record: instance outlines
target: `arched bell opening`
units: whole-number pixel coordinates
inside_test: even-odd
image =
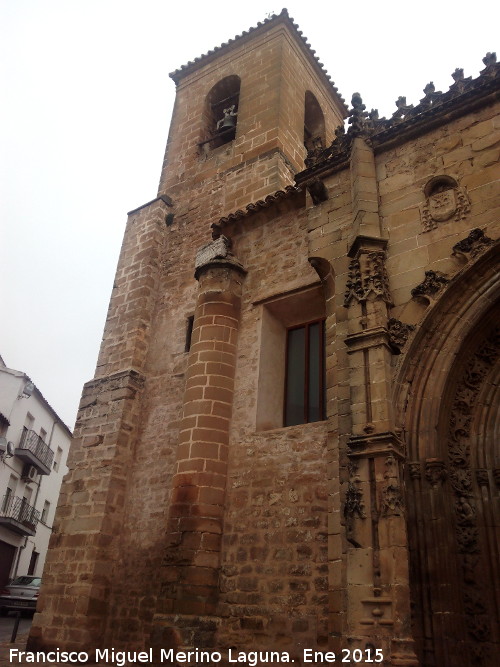
[[[235,75],[231,75],[224,78],[212,87],[206,98],[204,112],[205,140],[202,144],[208,144],[210,148],[215,148],[233,141],[236,135],[241,80],[239,76]]]
[[[305,94],[304,129],[304,145],[307,151],[319,150],[325,147],[325,122],[323,112],[316,98],[312,92],[308,90]]]
[[[500,406],[499,378],[500,374],[500,278],[498,274],[498,249],[493,248],[455,278],[439,301],[428,312],[399,372],[395,399],[407,447],[406,477],[413,627],[419,658],[423,666],[462,667],[493,667],[500,649],[499,622],[500,588],[498,526],[499,508],[498,473],[498,441]]]

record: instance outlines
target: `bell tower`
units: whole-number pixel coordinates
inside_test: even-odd
[[[267,197],[294,185],[294,175],[303,169],[308,148],[327,146],[347,112],[343,100],[286,10],[171,73],[177,93],[157,198],[129,213],[94,378],[84,385],[71,451],[70,470],[63,485],[38,609],[28,644],[31,650],[55,648],[87,651],[109,647],[146,648],[149,641],[160,646],[186,645],[205,628],[204,646],[209,644],[222,618],[219,581],[224,554],[229,446],[242,307],[248,305],[247,270],[228,238],[217,233],[217,222],[224,216],[259,207]],[[302,273],[310,281],[311,266],[302,258]],[[301,191],[291,204],[302,207],[305,197]],[[210,224],[215,228],[213,242],[207,245]],[[294,211],[290,219],[298,225]]]
[[[315,145],[329,145],[334,129],[342,124],[346,109],[342,99],[306,41],[284,9],[281,13],[170,74],[177,87],[176,100],[158,194],[167,195],[181,206],[181,199],[187,191],[191,202],[195,197],[203,211],[204,219],[217,219],[294,183],[294,175],[303,169],[307,149]]]

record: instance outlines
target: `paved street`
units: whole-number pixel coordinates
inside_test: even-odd
[[[14,624],[16,620],[14,614],[10,614],[5,617],[0,617],[0,642],[8,642],[11,637]],[[29,630],[32,622],[32,616],[22,616],[20,620],[18,631],[18,635],[22,634],[26,634]]]

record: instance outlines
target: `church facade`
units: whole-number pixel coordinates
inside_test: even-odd
[[[347,106],[286,10],[172,73],[177,95],[157,199],[129,213],[95,377],[84,386],[66,481],[63,485],[37,613],[28,648],[205,649],[220,651],[224,663],[229,651],[281,651],[302,664],[306,648],[362,664],[493,667],[499,656],[499,361],[499,69],[494,54],[487,54],[481,74],[475,80],[456,69],[449,91],[438,93],[430,83],[416,106],[400,98],[390,119],[367,112],[358,93]]]

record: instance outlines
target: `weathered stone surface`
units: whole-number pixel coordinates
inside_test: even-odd
[[[130,213],[95,376],[83,389],[69,474],[63,488],[39,606],[29,643],[33,647],[209,647],[248,650],[286,650],[298,661],[303,647],[324,651],[381,649],[387,665],[434,665],[449,667],[493,666],[499,643],[494,624],[495,596],[494,504],[499,475],[492,453],[494,434],[498,432],[497,361],[499,193],[497,81],[498,67],[490,53],[481,76],[473,80],[456,71],[449,91],[440,94],[430,83],[416,106],[401,98],[391,120],[367,112],[358,93],[353,97],[348,131],[339,128],[345,109],[285,13],[177,74],[177,100],[160,187],[162,197]],[[324,318],[326,419],[283,428],[287,328]],[[212,149],[204,143],[208,93],[216,83],[235,72],[242,78],[235,139]],[[306,91],[315,97],[324,119],[324,149],[317,145],[305,162],[304,125]],[[173,223],[165,225],[165,214],[174,211]]]

